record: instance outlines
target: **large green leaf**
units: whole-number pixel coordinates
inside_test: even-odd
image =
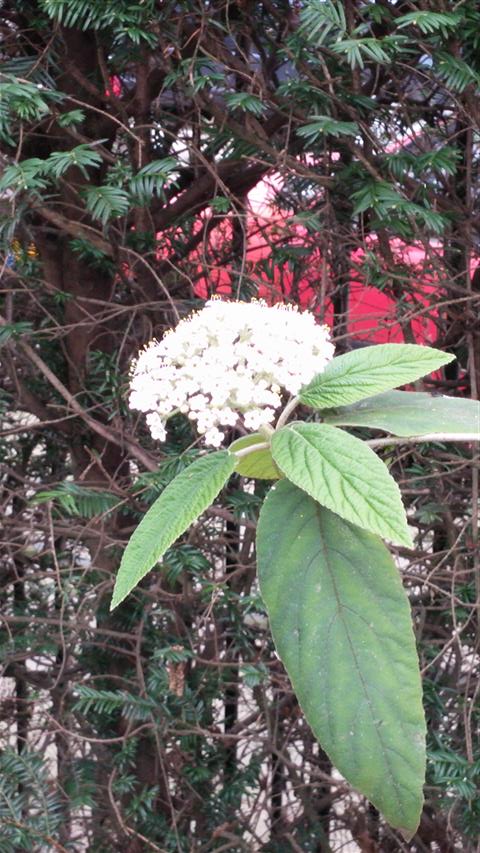
[[[321,506],[285,479],[272,487],[262,509],[256,538],[260,589],[268,611],[275,645],[288,673],[298,699],[313,732],[340,772],[381,811],[389,823],[410,838],[418,824],[422,806],[422,788],[425,770],[425,728],[421,698],[421,685],[408,600],[389,552],[378,538],[357,528]]]
[[[270,449],[264,448],[265,449],[254,451],[246,456],[238,458],[236,469],[236,473],[249,478],[273,480],[278,479],[282,476],[272,459]],[[265,443],[265,437],[258,433],[255,433],[239,438],[230,445],[229,450],[233,452],[247,448],[260,443]]]
[[[411,547],[412,543],[399,489],[385,465],[375,453],[363,442],[344,431],[330,425],[309,423],[293,423],[273,434],[272,441],[272,454],[275,462],[288,479],[319,502],[347,520],[397,543]]]
[[[358,402],[350,406],[339,407],[335,409],[322,411],[322,416],[326,422],[332,424],[369,427],[384,430],[398,436],[411,436],[437,432],[458,433],[473,433],[478,430],[480,437],[480,403],[474,400],[441,396],[418,392],[389,391]]]
[[[115,608],[132,590],[172,544],[213,501],[235,468],[236,461],[235,456],[228,451],[216,451],[196,460],[169,483],[160,496],[149,509],[131,537],[123,555],[116,581],[110,609]]]
[[[300,391],[299,397],[302,402],[314,408],[326,408],[353,403],[359,400],[413,381],[429,373],[454,360],[455,356],[429,347],[407,344],[384,344],[362,348],[339,356],[331,361],[322,373],[318,375]]]

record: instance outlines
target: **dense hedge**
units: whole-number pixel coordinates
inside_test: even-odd
[[[426,804],[419,832],[407,845],[336,775],[312,738],[274,651],[255,580],[253,538],[258,505],[265,488],[234,477],[213,508],[116,612],[108,613],[113,580],[126,541],[146,506],[200,449],[187,421],[176,416],[162,446],[151,441],[143,419],[127,408],[125,394],[131,357],[215,289],[247,300],[259,293],[307,304],[330,322],[339,352],[387,338],[425,343],[456,353],[458,365],[425,383],[426,390],[478,397],[480,386],[479,146],[480,16],[475,0],[415,3],[263,0],[164,2],[160,0],[5,0],[1,7],[0,130],[2,238],[1,322],[2,366],[2,466],[0,851],[191,851],[195,850],[338,851],[353,838],[359,851],[472,851],[479,828],[477,715],[478,697],[475,596],[478,591],[478,451],[451,445],[386,448],[384,456],[399,477],[417,543],[415,550],[395,549],[415,615],[429,726],[429,760]],[[260,213],[249,192],[270,181],[269,209]]]

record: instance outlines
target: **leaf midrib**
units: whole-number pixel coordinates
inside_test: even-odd
[[[326,545],[326,538],[320,508],[314,507],[320,533],[321,545],[327,570],[330,577],[336,601],[339,618],[343,623],[345,632],[355,665],[356,672],[367,702],[371,717],[373,727],[380,744],[381,748],[388,770],[395,794],[399,811],[403,813],[399,788],[392,770],[388,749],[382,737],[380,729],[375,723],[372,702],[367,685],[363,677],[349,629],[348,624],[343,616],[343,604],[341,600],[335,578],[335,574],[330,562]]]
[[[290,433],[304,441],[308,448],[314,452],[320,457],[322,464],[329,464],[336,472],[340,476],[340,481],[345,478],[351,488],[357,495],[363,499],[376,518],[379,515],[378,510],[371,502],[369,497],[372,490],[368,480],[363,479],[361,476],[351,475],[367,486],[367,494],[360,492],[358,488],[347,473],[345,473],[334,464],[330,458],[325,457],[306,436],[290,427]],[[375,500],[388,511],[392,512],[392,505],[393,501],[386,501],[384,495],[375,493]],[[344,499],[353,511],[356,512],[356,507],[346,495],[342,488],[342,494]],[[323,482],[333,504],[333,495],[328,483],[328,477]],[[398,529],[392,525],[390,521],[385,522],[395,536],[398,536]],[[309,474],[311,482],[313,482],[313,478],[311,474],[309,464],[304,465]],[[309,494],[315,501],[317,499],[310,490]],[[304,448],[304,458],[307,463],[306,452]],[[362,529],[367,529],[362,525]],[[399,493],[398,497],[401,500]]]

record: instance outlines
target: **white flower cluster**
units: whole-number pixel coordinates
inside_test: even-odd
[[[318,373],[322,371],[333,356],[334,347],[330,340],[328,327],[316,325],[314,314],[281,304],[270,307],[263,301],[231,302],[212,299],[198,312],[183,320],[159,342],[154,340],[142,351],[133,366],[131,381],[130,407],[147,413],[147,420],[153,439],[166,440],[165,424],[168,417],[178,411],[187,414],[209,445],[220,446],[225,435],[219,427],[235,426],[241,416],[245,428],[253,431],[274,420],[276,411],[282,404],[282,389],[294,395]]]

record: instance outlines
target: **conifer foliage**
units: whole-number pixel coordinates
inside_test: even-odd
[[[326,422],[364,429],[401,486],[415,547],[393,549],[413,610],[428,727],[428,761],[424,811],[416,837],[407,843],[334,772],[307,725],[273,647],[255,574],[254,533],[273,463],[261,458],[268,479],[252,481],[246,464],[235,473],[192,529],[168,548],[156,570],[112,613],[109,609],[114,577],[127,542],[144,512],[201,453],[197,437],[181,411],[167,422],[166,440],[158,443],[128,401],[130,363],[149,340],[157,339],[217,291],[247,301],[255,296],[309,306],[330,328],[337,355],[377,342],[428,343],[457,357],[415,391],[478,399],[480,391],[480,278],[479,175],[480,14],[476,0],[365,3],[354,0],[211,0],[4,0],[0,8],[0,293],[2,545],[0,559],[0,851],[91,851],[97,853],[198,850],[339,851],[348,842],[369,851],[474,851],[479,827],[478,648],[475,644],[478,589],[478,452],[472,444],[407,444],[379,437],[375,406],[368,415],[352,400],[347,414],[330,401]],[[388,429],[401,437],[407,406],[401,391],[388,391]],[[267,212],[254,205],[252,190],[268,199]],[[226,424],[229,442],[246,440]]]

